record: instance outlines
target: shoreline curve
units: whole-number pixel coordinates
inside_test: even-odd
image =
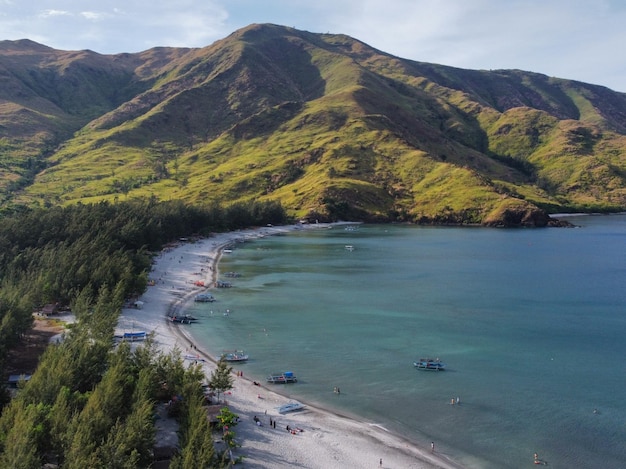
[[[232,452],[235,457],[243,456],[243,467],[254,469],[266,469],[296,465],[303,468],[356,467],[397,467],[423,469],[460,469],[464,468],[446,454],[424,447],[389,431],[379,424],[369,422],[316,405],[306,403],[306,409],[292,414],[281,415],[275,409],[291,400],[262,384],[257,386],[245,376],[235,376],[233,389],[224,397],[232,411],[241,416],[241,421],[235,429],[236,439],[241,446]],[[139,298],[143,303],[141,309],[131,308],[123,309],[117,329],[124,333],[132,325],[133,330],[141,329],[154,333],[155,344],[166,353],[177,349],[182,353],[191,351],[197,356],[206,376],[210,375],[217,361],[211,354],[196,345],[184,328],[168,320],[168,316],[182,312],[195,295],[211,289],[218,277],[219,261],[225,248],[235,243],[302,229],[329,228],[332,224],[317,224],[257,228],[217,234],[193,243],[186,242],[167,248],[156,257],[150,277],[154,284]],[[285,430],[287,425],[304,430],[295,435]],[[253,416],[259,416],[262,426],[256,425]],[[215,439],[216,449],[220,447],[220,440]],[[270,425],[270,420],[276,422],[276,428]]]

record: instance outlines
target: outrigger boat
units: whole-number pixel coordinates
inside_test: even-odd
[[[226,351],[222,354],[220,358],[223,358],[225,361],[230,362],[243,362],[248,360],[250,356],[243,351],[239,350],[234,350],[236,351]]]
[[[168,318],[171,322],[183,324],[190,324],[197,321],[197,318],[188,314],[180,316],[169,316]]]
[[[208,293],[201,293],[197,295],[196,296],[194,300],[196,302],[212,302],[216,301],[215,297],[212,294]]]
[[[420,370],[435,371],[444,371],[447,365],[439,361],[439,359],[425,358],[420,358],[418,361],[414,362],[414,366]]]
[[[305,406],[299,402],[293,401],[278,407],[278,411],[280,414],[284,414],[295,411],[303,409]]]
[[[143,340],[147,338],[147,333],[144,331],[139,331],[135,332],[126,332],[121,335],[116,337],[126,340],[134,341],[139,340]]]
[[[297,382],[297,379],[293,372],[288,371],[283,373],[274,373],[267,377],[267,383],[280,384],[293,383]]]

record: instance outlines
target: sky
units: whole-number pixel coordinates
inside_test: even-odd
[[[68,50],[88,49],[104,54],[141,51],[158,46],[187,47],[205,47],[252,23],[273,23],[316,33],[339,33],[348,35],[382,51],[407,59],[470,69],[518,69],[605,86],[626,93],[626,1],[622,0],[145,0],[0,0],[0,40],[29,39],[57,49]]]

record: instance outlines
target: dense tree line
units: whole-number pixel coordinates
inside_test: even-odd
[[[217,205],[206,207],[190,207],[179,201],[159,202],[154,199],[140,199],[118,204],[105,203],[38,209],[10,215],[0,219],[0,358],[19,338],[21,333],[31,325],[31,312],[36,308],[51,303],[66,305],[81,291],[87,288],[93,294],[104,285],[121,285],[124,297],[128,298],[145,290],[152,252],[161,250],[165,243],[193,234],[204,236],[213,232],[230,231],[250,226],[286,223],[285,210],[277,203],[261,203],[239,204],[223,208]]]
[[[223,208],[217,205],[206,207],[190,207],[179,201],[158,202],[154,199],[142,199],[116,204],[107,203],[38,209],[4,217],[0,224],[0,280],[16,284],[28,282],[27,288],[34,291],[38,302],[68,301],[76,291],[90,284],[97,290],[102,284],[114,285],[123,279],[127,294],[142,290],[145,285],[136,280],[150,262],[149,253],[161,249],[164,243],[192,234],[207,235],[211,232],[229,231],[251,226],[260,226],[268,223],[277,224],[286,222],[286,214],[279,203],[260,203],[238,204]]]
[[[38,209],[10,215],[0,219],[0,358],[20,340],[20,336],[31,326],[33,311],[47,302],[70,306],[77,319],[64,341],[48,347],[31,379],[9,404],[5,395],[0,419],[0,467],[35,468],[50,460],[66,468],[129,468],[150,466],[154,441],[154,405],[175,395],[181,396],[181,452],[173,462],[174,467],[221,467],[222,459],[214,451],[206,414],[202,408],[202,374],[199,368],[185,368],[179,355],[164,355],[155,350],[151,341],[133,351],[126,343],[114,348],[114,330],[124,300],[145,290],[153,253],[161,250],[166,243],[192,235],[205,236],[215,232],[287,222],[285,212],[278,203],[252,203],[229,206],[190,207],[178,201],[158,202],[151,198],[116,204],[105,203]]]

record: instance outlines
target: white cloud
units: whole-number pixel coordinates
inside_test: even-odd
[[[591,9],[587,0],[472,0],[396,0],[392,3],[375,0],[363,0],[356,2],[337,0],[336,5],[327,21],[332,32],[343,32],[386,52],[415,60],[476,69],[515,68],[610,86],[616,89],[626,91],[626,75],[619,82],[613,78],[618,74],[623,74],[622,59],[616,55],[626,42],[626,3],[608,0],[597,0]]]
[[[79,13],[83,18],[94,21],[100,20],[105,18],[110,15],[101,12],[87,11],[83,11]]]
[[[72,16],[72,13],[63,10],[47,9],[48,10],[43,10],[39,13],[39,17],[42,18],[52,17],[67,16]]]
[[[149,47],[157,46],[202,47],[211,43],[229,33],[224,30],[223,23],[227,16],[225,11],[207,4],[200,10],[179,8],[175,5],[162,7],[159,11],[145,15],[142,26],[147,33],[143,38],[143,43]],[[127,14],[126,18],[132,21]]]

